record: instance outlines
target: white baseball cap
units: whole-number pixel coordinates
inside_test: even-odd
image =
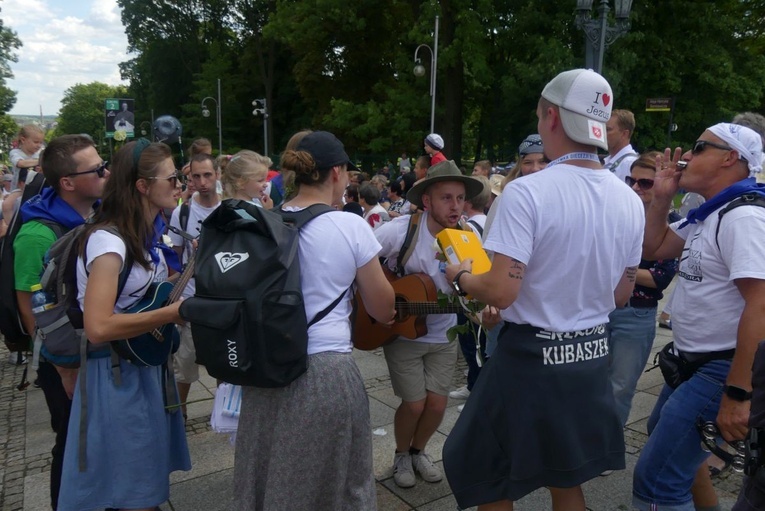
[[[589,69],[576,69],[562,72],[547,84],[542,92],[542,97],[559,107],[563,127],[567,136],[576,142],[601,148],[607,151],[606,122],[610,119],[613,102],[612,90],[608,82],[599,74]]]

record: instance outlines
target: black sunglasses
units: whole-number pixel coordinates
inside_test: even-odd
[[[87,174],[96,173],[99,178],[103,178],[107,169],[109,161],[103,161],[99,166],[94,169],[86,171],[80,172],[76,172],[65,175],[64,177],[70,177]]]
[[[706,148],[708,146],[727,151],[733,150],[733,148],[719,144],[710,141],[702,140],[697,140],[692,147],[691,152],[693,155],[697,155],[703,152]]]
[[[156,176],[148,177],[148,179],[157,180],[168,180],[174,189],[180,181],[181,185],[186,183],[186,176],[178,172],[174,174],[169,176],[163,177]]]
[[[630,176],[626,176],[625,181],[628,186],[633,187],[637,183],[639,188],[644,191],[649,190],[654,186],[654,180],[645,178],[635,179]]]

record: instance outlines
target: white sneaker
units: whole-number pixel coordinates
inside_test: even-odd
[[[27,357],[22,354],[19,358],[19,352],[12,352],[9,354],[9,358],[8,360],[9,364],[14,365],[23,365],[27,363]]]
[[[411,456],[414,469],[416,470],[425,481],[433,483],[441,481],[443,477],[441,470],[436,466],[431,458],[428,454],[421,452],[421,453]]]
[[[606,477],[610,475],[615,471],[612,470],[605,470],[599,475],[602,477]]]
[[[465,404],[460,404],[459,406],[458,404],[457,410],[458,412],[462,412],[465,406]]]
[[[449,397],[453,399],[466,399],[470,396],[470,392],[467,388],[467,386],[463,386],[449,393]]]
[[[410,488],[414,486],[416,482],[413,466],[412,457],[408,452],[404,453],[396,453],[394,459],[394,464],[393,468],[394,476],[394,481],[396,485],[402,488]]]

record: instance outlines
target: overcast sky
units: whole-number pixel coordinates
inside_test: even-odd
[[[17,92],[17,101],[10,113],[39,115],[41,106],[44,115],[56,115],[60,109],[64,91],[75,84],[99,81],[112,85],[121,84],[118,63],[128,60],[127,41],[116,0],[0,0],[0,13],[4,26],[15,31],[24,45],[17,53],[19,62],[10,64],[15,77],[7,82],[9,87]]]

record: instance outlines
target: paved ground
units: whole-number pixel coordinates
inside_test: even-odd
[[[21,392],[15,389],[24,368],[8,365],[6,348],[0,346],[0,511],[48,510],[48,486],[51,448],[54,443],[42,391],[33,387]],[[213,433],[208,426],[214,380],[205,375],[200,383],[192,386],[189,409],[187,432],[193,465],[191,472],[173,474],[170,501],[162,506],[162,510],[191,511],[201,510],[210,511],[227,510],[231,488],[233,460],[233,449],[226,436]],[[412,489],[402,490],[393,483],[391,468],[394,446],[392,423],[398,401],[393,394],[382,352],[355,352],[370,398],[370,413],[373,431],[375,475],[377,479],[378,505],[380,511],[455,511],[457,507],[446,482],[432,484],[421,481]],[[594,479],[583,486],[589,509],[595,511],[630,510],[631,472],[646,437],[646,421],[661,387],[661,373],[657,370],[644,374],[640,381],[625,435],[627,446],[627,470]],[[428,450],[440,464],[442,446],[458,416],[457,406],[461,401],[450,401],[443,423],[431,442]],[[741,484],[741,475],[730,472],[716,482],[723,510],[730,510]],[[539,490],[516,503],[516,511],[533,511],[551,509],[546,490]],[[654,353],[670,340],[667,330],[659,329],[654,347]],[[463,361],[455,370],[455,386],[464,384]]]

